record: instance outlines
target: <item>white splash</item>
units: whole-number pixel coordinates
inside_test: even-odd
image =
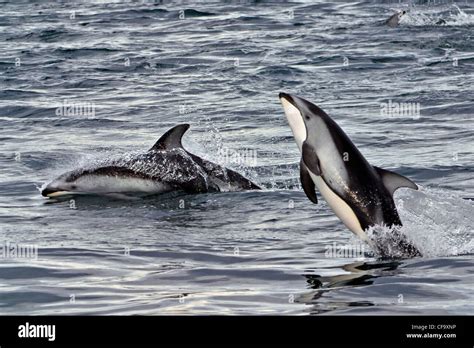
[[[443,26],[465,26],[474,24],[474,15],[466,13],[456,5],[454,4],[449,6],[433,7],[411,7],[404,16],[400,19],[400,25],[415,26],[440,25]]]
[[[451,191],[435,188],[428,188],[420,187],[419,191],[404,189],[398,190],[395,195],[395,200],[399,214],[403,224],[401,231],[420,250],[424,257],[447,256],[451,255],[470,254],[474,253],[474,201],[462,199]]]

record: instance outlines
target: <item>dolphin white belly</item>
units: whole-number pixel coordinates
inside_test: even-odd
[[[87,192],[102,193],[117,193],[134,192],[154,194],[166,192],[172,190],[171,186],[156,180],[147,179],[132,177],[111,176],[91,175],[78,180],[78,184]]]
[[[363,240],[369,242],[369,240],[366,234],[362,228],[358,219],[353,211],[348,204],[330,189],[321,176],[317,176],[312,173],[310,173],[311,178],[317,187],[319,191],[326,201],[330,207],[339,218],[344,224],[349,229]]]
[[[168,192],[172,190],[171,186],[161,182],[148,179],[129,177],[108,176],[92,175],[77,180],[81,188],[81,191],[61,191],[53,192],[47,195],[49,198],[59,197],[67,195],[73,195],[93,193],[103,194],[114,193],[130,193],[134,192],[137,193],[156,194]]]

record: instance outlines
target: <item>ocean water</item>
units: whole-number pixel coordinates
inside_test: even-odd
[[[199,2],[58,4],[0,3],[0,223],[0,314],[256,314],[472,314],[474,310],[474,201],[474,93],[474,4],[468,1],[246,2]],[[371,164],[406,175],[420,185],[420,191],[401,189],[394,195],[406,234],[425,255],[421,258],[382,261],[347,230],[323,200],[315,206],[304,196],[299,181],[299,153],[277,96],[281,91],[298,95],[318,104],[344,129]],[[264,187],[259,191],[189,195],[178,193],[130,201],[98,197],[76,197],[72,200],[47,200],[37,189],[62,172],[112,156],[147,150],[168,128],[180,123],[192,124],[183,144],[189,151],[237,170]],[[391,29],[383,23],[395,10],[408,9],[399,26]]]

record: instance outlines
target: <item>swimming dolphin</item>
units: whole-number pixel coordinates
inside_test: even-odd
[[[182,124],[169,129],[145,154],[130,155],[117,159],[109,159],[97,165],[78,169],[62,174],[44,187],[41,192],[44,197],[54,197],[72,194],[122,194],[131,193],[154,194],[180,190],[191,193],[249,190],[260,189],[260,187],[236,172],[201,158],[185,150],[182,145],[182,135],[191,127],[187,124]]]
[[[325,112],[315,105],[304,99],[284,93],[280,93],[279,97],[298,147],[302,154],[300,165],[300,178],[304,192],[313,203],[317,203],[316,187],[339,218],[350,230],[380,252],[384,256],[385,251],[367,236],[366,231],[370,226],[382,226],[393,227],[391,238],[400,233],[396,227],[402,225],[392,196],[395,190],[401,187],[417,189],[417,185],[407,178],[393,172],[370,165],[344,132]],[[402,254],[408,256],[417,256],[421,255],[417,248],[408,242],[404,236],[400,234],[395,239]]]
[[[400,20],[404,14],[405,15],[408,12],[404,10],[399,12],[398,12],[389,17],[385,22],[385,24],[391,27],[395,27],[399,25]]]

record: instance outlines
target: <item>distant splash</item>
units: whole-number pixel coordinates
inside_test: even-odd
[[[474,211],[474,204],[470,201],[461,198],[451,191],[440,189],[420,187],[420,191],[406,190],[400,190],[396,194],[395,200],[403,225],[401,232],[418,247],[424,257],[454,256],[474,253],[474,225],[473,221]]]
[[[460,7],[455,4],[439,7],[433,6],[429,7],[425,6],[421,7],[410,7],[405,15],[400,19],[400,25],[413,26],[428,26],[432,25],[447,26],[465,26],[474,25],[474,15],[465,13]]]

